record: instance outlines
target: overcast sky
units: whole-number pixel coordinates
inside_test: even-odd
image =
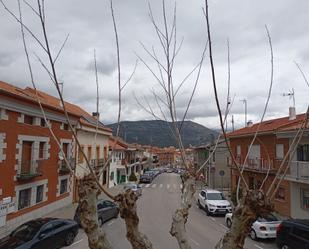
[[[309,73],[309,34],[308,30],[309,18],[309,0],[259,0],[210,0],[210,12],[213,50],[221,105],[224,110],[227,87],[227,37],[230,41],[231,67],[231,96],[235,96],[231,112],[234,116],[236,127],[244,125],[244,105],[240,100],[245,98],[248,102],[248,118],[255,122],[259,120],[264,107],[270,82],[270,51],[264,25],[268,26],[271,35],[274,52],[274,81],[272,95],[266,118],[286,116],[293,101],[281,95],[294,88],[297,113],[304,112],[308,103],[309,89],[295,66],[294,60],[300,64],[305,73]],[[95,111],[95,100],[96,92],[93,56],[93,50],[96,49],[99,74],[100,102],[100,111],[103,122],[108,123],[116,122],[118,105],[116,50],[109,1],[95,0],[90,1],[72,0],[46,0],[46,22],[52,50],[55,55],[68,33],[69,39],[56,65],[58,77],[64,84],[64,96],[67,101],[77,104],[90,112]],[[150,49],[154,46],[161,60],[162,51],[148,14],[148,0],[114,0],[114,8],[120,42],[122,80],[124,83],[131,73],[138,55],[144,59],[153,69],[155,64],[143,49],[140,42]],[[174,71],[174,82],[176,87],[199,61],[206,42],[206,27],[202,9],[204,1],[200,0],[191,1],[179,0],[177,4],[177,25],[178,45],[184,39],[182,48],[175,62]],[[0,5],[0,80],[22,87],[31,85],[18,24]],[[123,92],[122,120],[131,120],[154,119],[151,115],[145,112],[136,102],[134,95],[143,103],[146,98],[159,116],[160,114],[152,93],[152,89],[158,94],[162,94],[162,89],[143,63],[139,62],[134,76]],[[188,119],[192,120],[211,128],[218,128],[219,124],[211,80],[208,54],[207,51],[196,93],[189,110]],[[28,34],[27,39],[36,80],[39,89],[55,95],[55,90],[46,73],[41,67],[33,53],[39,55],[43,61],[47,61],[47,57]],[[184,111],[196,78],[194,73],[184,85],[176,99],[177,110],[179,118]],[[23,4],[23,13],[26,24],[38,37],[42,37],[38,18]],[[154,15],[162,29],[162,2],[158,0],[150,0]],[[174,1],[166,0],[168,21],[171,25]],[[17,13],[16,0],[5,0],[8,6]],[[34,5],[37,1],[28,1]]]

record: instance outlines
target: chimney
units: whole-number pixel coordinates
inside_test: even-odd
[[[100,115],[99,112],[94,112],[93,111],[92,116],[99,119]]]
[[[252,119],[251,121],[250,119],[247,123],[247,127],[252,127],[253,125]]]
[[[296,118],[296,111],[295,107],[289,107],[289,120],[295,120]]]

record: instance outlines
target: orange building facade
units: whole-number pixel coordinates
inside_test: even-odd
[[[244,167],[243,175],[247,183],[251,189],[259,189],[262,185],[262,190],[266,193],[277,174],[283,175],[283,171],[278,171],[281,164],[288,151],[296,133],[304,119],[304,115],[299,115],[292,117],[287,117],[265,121],[260,124],[258,135],[249,153],[248,150],[259,124],[254,124],[236,131],[228,134],[231,149],[238,164]],[[287,172],[279,186],[274,199],[275,211],[284,216],[295,218],[303,218],[308,217],[309,213],[309,149],[308,126],[303,136],[300,141],[294,154],[288,154],[288,160],[291,164],[283,163],[283,168]],[[228,163],[231,168],[231,184],[232,192],[236,190],[239,174],[234,163],[230,158]],[[276,186],[279,184],[277,180]]]
[[[74,162],[74,140],[61,108],[51,105],[46,98],[42,98],[42,103],[47,117],[48,123],[45,122],[35,98],[33,90],[29,88],[21,89],[2,82],[0,82],[0,237],[7,235],[13,228],[31,219],[40,217],[54,210],[67,205],[72,202],[72,178],[69,170],[64,163],[58,145],[51,135],[47,125],[50,125],[54,133],[58,139],[66,156],[70,162]],[[76,124],[78,117],[73,114],[69,114],[72,123]]]

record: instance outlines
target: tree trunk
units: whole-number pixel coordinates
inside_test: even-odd
[[[192,205],[192,201],[195,191],[195,178],[190,175],[189,173],[185,173],[181,178],[183,183],[183,185],[181,197],[181,207],[175,211],[175,212],[172,218],[172,225],[170,230],[170,234],[177,239],[180,248],[183,249],[191,249],[187,235],[187,234],[185,226],[186,225],[189,213],[189,210]]]
[[[125,221],[127,233],[126,236],[129,242],[130,242],[133,249],[151,249],[153,248],[152,244],[148,238],[147,237],[147,236],[140,232],[138,227],[139,223],[139,218],[137,214],[137,207],[136,202],[138,198],[135,193],[131,190],[128,190],[123,193],[120,194],[115,197],[115,201],[118,203],[120,211],[120,215]]]
[[[98,223],[97,208],[97,198],[100,193],[98,187],[91,174],[90,174],[78,180],[78,189],[80,209],[80,218],[81,224],[88,238],[89,249],[113,249],[105,234],[103,230],[99,227]]]
[[[233,214],[233,220],[231,229],[230,229],[218,243],[215,248],[218,249],[243,249],[244,244],[247,236],[251,229],[253,222],[260,216],[264,216],[271,213],[273,206],[268,198],[264,194],[263,192],[256,190],[249,190],[244,196],[236,208]]]

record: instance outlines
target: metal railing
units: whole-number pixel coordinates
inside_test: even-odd
[[[309,162],[307,161],[291,161],[290,166],[287,172],[287,177],[290,177],[297,180],[305,180],[309,181]],[[277,163],[279,164],[283,161],[281,160],[277,160]],[[285,165],[286,167],[288,162],[286,162]]]
[[[70,169],[75,169],[76,163],[75,158],[68,158],[69,166],[67,165],[65,160],[60,160],[59,163],[59,172],[62,173],[69,173],[70,171]]]
[[[248,158],[245,164],[243,164],[244,162],[241,157],[239,157],[239,156],[235,158],[236,162],[242,167],[244,167],[245,170],[250,170],[262,172],[267,172],[268,170],[273,171],[275,170],[273,160],[269,160],[262,158]],[[228,158],[228,165],[232,167],[236,167],[235,166],[231,158]]]
[[[20,180],[26,180],[42,175],[41,165],[44,160],[40,159],[41,160],[37,160],[23,161],[25,160],[20,161],[18,170],[17,175],[17,179]]]

